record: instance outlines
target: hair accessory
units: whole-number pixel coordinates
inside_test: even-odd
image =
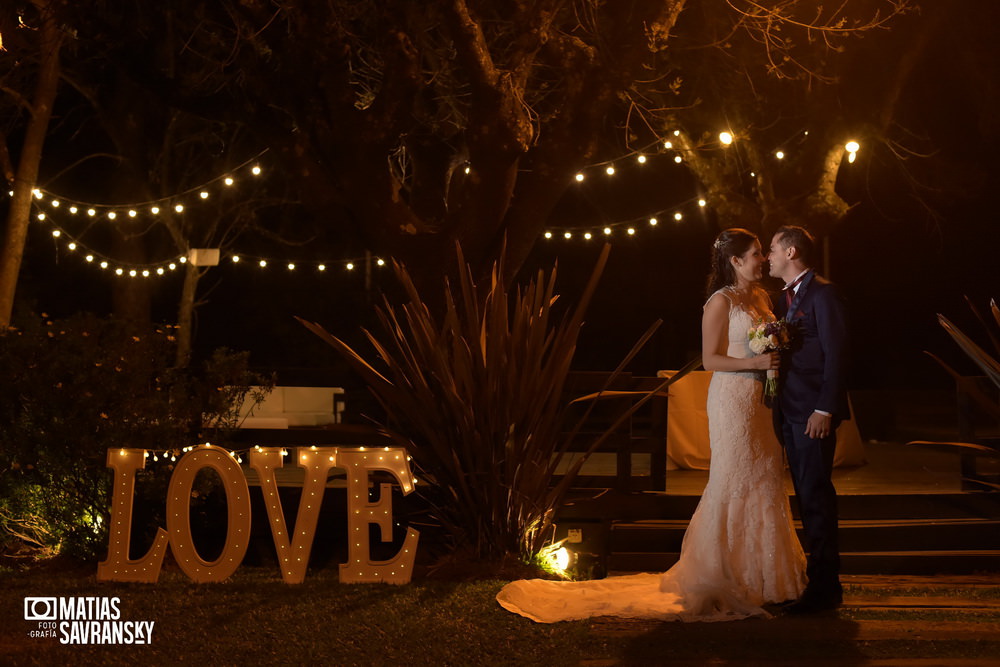
[[[723,242],[722,237],[718,238],[714,241],[713,246],[715,249],[719,249],[723,244]]]

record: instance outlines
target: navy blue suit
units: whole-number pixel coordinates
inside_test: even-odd
[[[785,448],[799,506],[805,537],[803,547],[808,554],[807,575],[809,580],[806,594],[826,599],[840,599],[838,533],[836,492],[831,479],[836,442],[836,428],[849,414],[845,382],[847,354],[847,324],[844,306],[837,287],[811,270],[803,278],[789,308],[784,293],[777,295],[774,312],[796,326],[790,348],[783,352],[779,374],[779,392],[774,403],[774,420],[777,437]],[[831,434],[824,439],[813,439],[805,434],[807,421],[816,409],[833,415]]]

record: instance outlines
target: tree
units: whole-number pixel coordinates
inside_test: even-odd
[[[49,0],[31,0],[30,7],[35,11],[27,16],[8,4],[0,13],[0,32],[6,36],[8,48],[15,50],[14,63],[0,81],[0,89],[13,100],[14,108],[11,112],[15,122],[23,121],[25,129],[16,168],[10,152],[7,133],[0,127],[0,160],[6,181],[12,186],[12,195],[0,253],[0,328],[9,326],[13,309],[15,289],[23,255],[34,190],[38,175],[45,139],[58,89],[60,69],[60,53],[66,36],[59,23],[56,13],[60,3]],[[29,91],[30,99],[19,91]],[[25,75],[24,70],[30,70],[31,74]]]
[[[602,136],[618,131],[639,142],[677,129],[676,146],[708,191],[721,224],[771,228],[787,217],[808,215],[822,233],[848,209],[833,188],[849,122],[828,105],[848,60],[840,56],[849,40],[883,29],[908,7],[907,0],[842,3],[830,11],[801,0],[775,0],[765,3],[732,0],[599,2],[595,0],[493,3],[482,0],[442,0],[417,4],[360,0],[323,3],[223,3],[218,11],[194,0],[198,23],[182,21],[187,51],[176,55],[176,75],[158,73],[157,86],[183,91],[184,103],[204,107],[224,93],[239,115],[282,159],[301,184],[303,201],[316,211],[342,210],[345,240],[403,260],[419,283],[435,281],[450,264],[452,242],[459,241],[481,276],[506,242],[509,285],[576,171],[600,152]],[[812,131],[798,168],[778,173],[765,157],[784,124],[774,122],[775,108],[786,104],[827,119],[824,131]],[[706,153],[703,128],[723,121],[735,127],[738,143],[721,162]],[[188,65],[202,73],[195,88],[181,74]]]
[[[828,234],[851,209],[838,190],[838,174],[846,161],[854,162],[858,150],[871,154],[876,145],[887,142],[901,90],[938,22],[940,6],[926,15],[901,17],[908,4],[894,1],[856,8],[857,3],[844,3],[827,10],[792,2],[761,3],[723,1],[702,3],[684,14],[677,28],[686,39],[674,43],[674,69],[667,79],[677,93],[671,109],[642,109],[646,122],[658,129],[697,178],[720,228],[741,226],[769,235],[782,223],[805,224],[821,237]]]

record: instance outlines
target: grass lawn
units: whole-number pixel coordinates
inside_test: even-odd
[[[151,664],[254,665],[258,664],[417,665],[507,665],[650,664],[759,661],[786,664],[821,659],[849,665],[870,658],[946,658],[984,660],[1000,655],[1000,588],[915,587],[888,590],[877,587],[848,587],[848,597],[866,603],[846,606],[835,615],[807,618],[752,619],[733,623],[691,624],[603,619],[548,625],[536,624],[502,610],[493,599],[504,581],[453,582],[422,580],[404,586],[339,584],[334,567],[311,572],[302,585],[284,585],[276,569],[244,567],[223,584],[193,584],[177,570],[164,571],[158,584],[97,583],[94,566],[83,569],[0,570],[0,663],[20,665]],[[28,637],[39,624],[23,620],[25,596],[91,596],[120,598],[121,621],[155,621],[151,645],[99,646],[62,645],[57,637]]]

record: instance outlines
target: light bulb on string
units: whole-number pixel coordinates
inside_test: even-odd
[[[546,231],[544,234],[544,238],[549,239],[551,239],[553,235],[551,231]]]
[[[655,226],[659,223],[656,217],[653,217],[649,218],[649,223],[651,226]]]
[[[348,262],[346,265],[346,269],[350,271],[352,271],[355,267],[355,266],[352,262]]]
[[[678,211],[679,212],[675,212],[674,216],[675,221],[681,221],[683,217],[682,213]]]
[[[727,146],[731,145],[733,142],[733,136],[729,131],[724,131],[719,134],[719,140],[722,145]]]
[[[608,176],[613,175],[615,174],[615,169],[613,166],[609,165],[605,170]]]
[[[575,176],[575,180],[578,182],[582,182],[585,178],[584,174],[582,173],[577,173]]]
[[[637,162],[640,164],[645,164],[647,160],[646,156],[642,154],[641,154],[637,156]]]

